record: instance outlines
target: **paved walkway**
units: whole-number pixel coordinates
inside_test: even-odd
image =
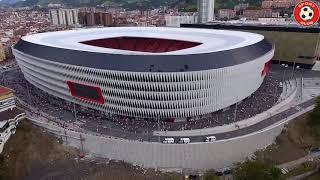
[[[318,61],[317,60],[315,64],[312,69],[312,70],[316,71],[320,71],[320,62]]]
[[[283,168],[292,169],[297,166],[312,159],[320,157],[320,152],[314,152],[316,153],[312,153],[308,155],[293,161],[285,163],[282,164],[277,166],[277,167],[281,169]]]
[[[310,171],[300,175],[289,178],[288,180],[306,180],[304,179],[308,177],[309,176],[310,176],[315,173],[319,171],[318,170],[317,168],[316,170]]]
[[[242,136],[253,133],[273,125],[282,121],[288,121],[294,118],[302,113],[304,113],[312,109],[312,105],[314,104],[314,98],[312,99],[307,101],[299,105],[299,108],[295,107],[292,107],[280,113],[270,117],[252,126],[230,132],[214,134],[217,138],[217,140],[225,140]],[[138,135],[136,135],[140,137],[138,138],[144,138],[141,140],[145,141],[158,142],[160,139],[160,142],[162,141],[164,137],[160,137],[160,138],[156,136],[146,136],[142,137]],[[191,142],[203,142],[206,136],[201,135],[203,136],[198,136],[190,137]],[[83,131],[87,131],[85,130],[80,130]]]

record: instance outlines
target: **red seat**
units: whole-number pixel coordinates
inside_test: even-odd
[[[101,39],[82,42],[81,43],[89,45],[108,48],[126,50],[137,51],[146,52],[157,53],[174,51],[189,48],[194,47],[201,44],[201,43],[192,42],[176,40],[163,39],[151,38],[129,37],[114,37],[116,38]]]

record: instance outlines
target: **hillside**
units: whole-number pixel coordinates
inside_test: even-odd
[[[24,0],[26,1],[20,0],[2,0],[2,2],[6,1],[11,3],[9,4],[13,4],[16,6],[33,6],[37,5],[46,6],[47,4],[54,3],[64,4],[64,5],[73,7],[90,6],[94,6],[115,7],[122,7],[128,9],[149,9],[156,8],[162,6],[166,6],[179,9],[183,11],[196,11],[197,4],[197,0]],[[216,0],[215,5],[216,9],[225,8],[232,8],[233,10],[234,5],[238,4],[240,0]],[[248,3],[253,6],[260,6],[262,0],[241,0],[241,2]]]
[[[179,0],[24,0],[26,1],[19,2],[13,5],[18,6],[34,6],[38,5],[45,6],[51,3],[54,4],[63,4],[67,6],[75,7],[90,6],[102,6],[100,5],[107,7],[122,7],[128,9],[141,9],[154,8],[162,6],[171,6],[171,4],[176,2]]]
[[[122,162],[108,161],[110,160],[99,158],[85,158],[80,160],[78,157],[79,153],[79,150],[61,145],[63,139],[55,137],[36,127],[26,120],[23,120],[18,126],[16,134],[11,137],[4,147],[4,151],[0,156],[0,180],[73,180],[98,180],[121,179],[139,180],[152,179],[156,180],[175,179],[182,179],[182,175],[175,173],[163,173],[156,171],[153,169],[144,169]]]
[[[0,4],[5,4],[12,5],[17,3],[23,0],[0,0]]]

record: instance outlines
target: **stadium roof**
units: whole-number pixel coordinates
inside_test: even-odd
[[[20,55],[58,63],[85,67],[99,69],[136,72],[180,72],[205,70],[222,68],[252,61],[265,56],[271,59],[273,55],[274,47],[261,35],[252,33],[232,31],[184,28],[167,28],[145,27],[118,27],[114,28],[86,29],[81,30],[65,31],[36,34],[24,37],[13,47],[14,52],[16,56]]]
[[[195,54],[215,52],[239,48],[251,45],[261,41],[265,38],[262,35],[244,32],[239,32],[223,30],[192,29],[184,28],[135,27],[113,27],[109,28],[100,28],[65,31],[35,34],[34,35],[26,36],[22,38],[25,41],[36,44],[52,47],[74,50],[114,54],[139,55],[145,55],[149,54],[156,55],[178,55]],[[177,48],[178,50],[158,52],[147,52],[124,49],[100,47],[83,43],[88,41],[115,38],[120,38],[118,37],[147,38],[155,40],[160,39],[185,41],[195,43],[195,45],[188,48]]]

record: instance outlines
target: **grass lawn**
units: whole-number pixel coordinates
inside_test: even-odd
[[[0,180],[27,180],[46,179],[57,180],[68,179],[91,180],[122,179],[139,180],[152,179],[156,180],[179,179],[183,179],[183,175],[176,173],[164,173],[150,169],[145,169],[122,162],[109,161],[105,159],[96,159],[95,161],[91,161],[91,159],[83,160],[79,160],[78,156],[79,154],[78,150],[66,147],[59,143],[57,138],[32,125],[29,121],[26,120],[21,122],[18,127],[15,135],[13,135],[5,145],[3,153],[0,156]]]
[[[289,173],[284,176],[287,178],[288,178],[303,174],[311,171],[316,170],[317,166],[317,163],[315,162],[307,162],[305,163],[304,163],[297,167],[291,170],[290,171]]]

